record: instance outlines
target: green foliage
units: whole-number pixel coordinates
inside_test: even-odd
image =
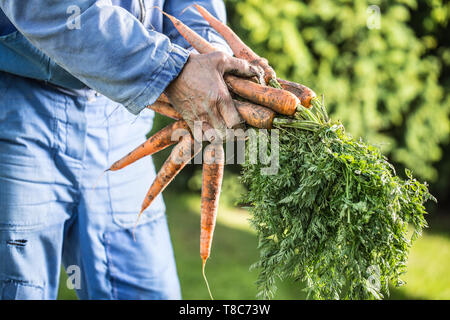
[[[442,158],[442,144],[448,142],[450,127],[450,96],[442,84],[446,81],[441,79],[443,67],[448,66],[450,61],[450,49],[438,41],[448,41],[447,23],[450,19],[450,4],[441,0],[434,1],[400,0],[395,1],[341,0],[315,0],[303,1],[281,0],[246,0],[242,1],[227,1],[230,25],[257,53],[267,58],[281,77],[305,84],[320,94],[324,93],[333,118],[341,120],[349,132],[381,147],[383,152],[395,161],[413,170],[415,174],[432,181],[436,180],[438,176],[433,164]],[[368,29],[367,22],[370,14],[367,10],[370,4],[380,7],[380,28]]]
[[[299,120],[280,121],[279,164],[278,174],[265,176],[261,171],[264,165],[246,162],[241,179],[249,188],[248,194],[244,196],[243,202],[250,204],[252,226],[257,230],[259,240],[260,260],[253,266],[260,270],[258,281],[261,296],[265,298],[272,297],[276,288],[275,283],[277,278],[289,278],[306,282],[309,296],[318,299],[380,299],[389,294],[388,284],[401,285],[400,275],[404,274],[411,244],[421,233],[426,224],[424,203],[432,197],[426,185],[413,178],[410,172],[406,171],[407,180],[403,180],[396,175],[393,167],[377,148],[354,139],[345,133],[344,128],[340,123],[330,121],[323,106],[314,100],[314,108],[302,113]],[[413,226],[413,234],[409,236],[409,225]]]

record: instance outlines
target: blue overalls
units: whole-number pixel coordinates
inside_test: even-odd
[[[160,12],[151,8],[156,5],[179,18],[217,46],[225,46],[224,42],[191,7],[180,14],[191,1],[131,0],[126,1],[0,0],[0,299],[56,299],[61,263],[78,277],[74,282],[78,297],[84,299],[181,299],[179,283],[165,215],[165,208],[161,195],[146,211],[135,231],[135,242],[132,233],[141,202],[156,174],[151,158],[147,157],[118,172],[108,172],[99,179],[102,172],[110,165],[145,140],[145,134],[151,129],[153,112],[144,107],[154,102],[164,89],[179,73],[188,57],[190,48]],[[222,1],[197,1],[224,21],[225,13]]]

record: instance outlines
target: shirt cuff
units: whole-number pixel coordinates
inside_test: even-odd
[[[170,83],[178,76],[188,59],[190,54],[189,51],[175,44],[172,44],[172,48],[168,53],[167,58],[160,68],[152,76],[144,90],[134,99],[124,106],[132,113],[136,115],[138,114],[149,105],[153,104]]]

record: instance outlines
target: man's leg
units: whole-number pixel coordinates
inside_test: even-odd
[[[101,96],[87,101],[77,103],[86,103],[87,134],[85,152],[80,186],[81,194],[80,202],[77,208],[77,219],[66,231],[63,259],[64,265],[79,265],[82,273],[82,285],[76,292],[81,299],[177,299],[181,298],[178,278],[165,215],[165,208],[161,197],[158,198],[141,219],[135,230],[135,242],[132,233],[142,201],[155,176],[155,170],[150,156],[141,160],[120,171],[107,173],[98,179],[107,167],[145,140],[145,135],[151,128],[151,117],[145,114],[136,118],[121,106]]]
[[[0,72],[0,299],[56,299],[59,279],[64,223],[70,216],[73,209],[73,200],[68,180],[64,178],[65,172],[59,170],[56,157],[54,105],[64,105],[64,100],[52,99],[35,82]]]

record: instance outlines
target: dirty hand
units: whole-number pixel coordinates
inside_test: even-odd
[[[170,83],[165,92],[174,108],[179,112],[193,131],[195,121],[201,121],[213,127],[221,138],[225,137],[226,128],[236,129],[243,126],[243,121],[236,109],[223,77],[225,73],[229,73],[245,77],[260,76],[260,71],[257,67],[250,65],[247,61],[232,57],[224,52],[215,52],[208,54],[191,54],[178,77]]]

